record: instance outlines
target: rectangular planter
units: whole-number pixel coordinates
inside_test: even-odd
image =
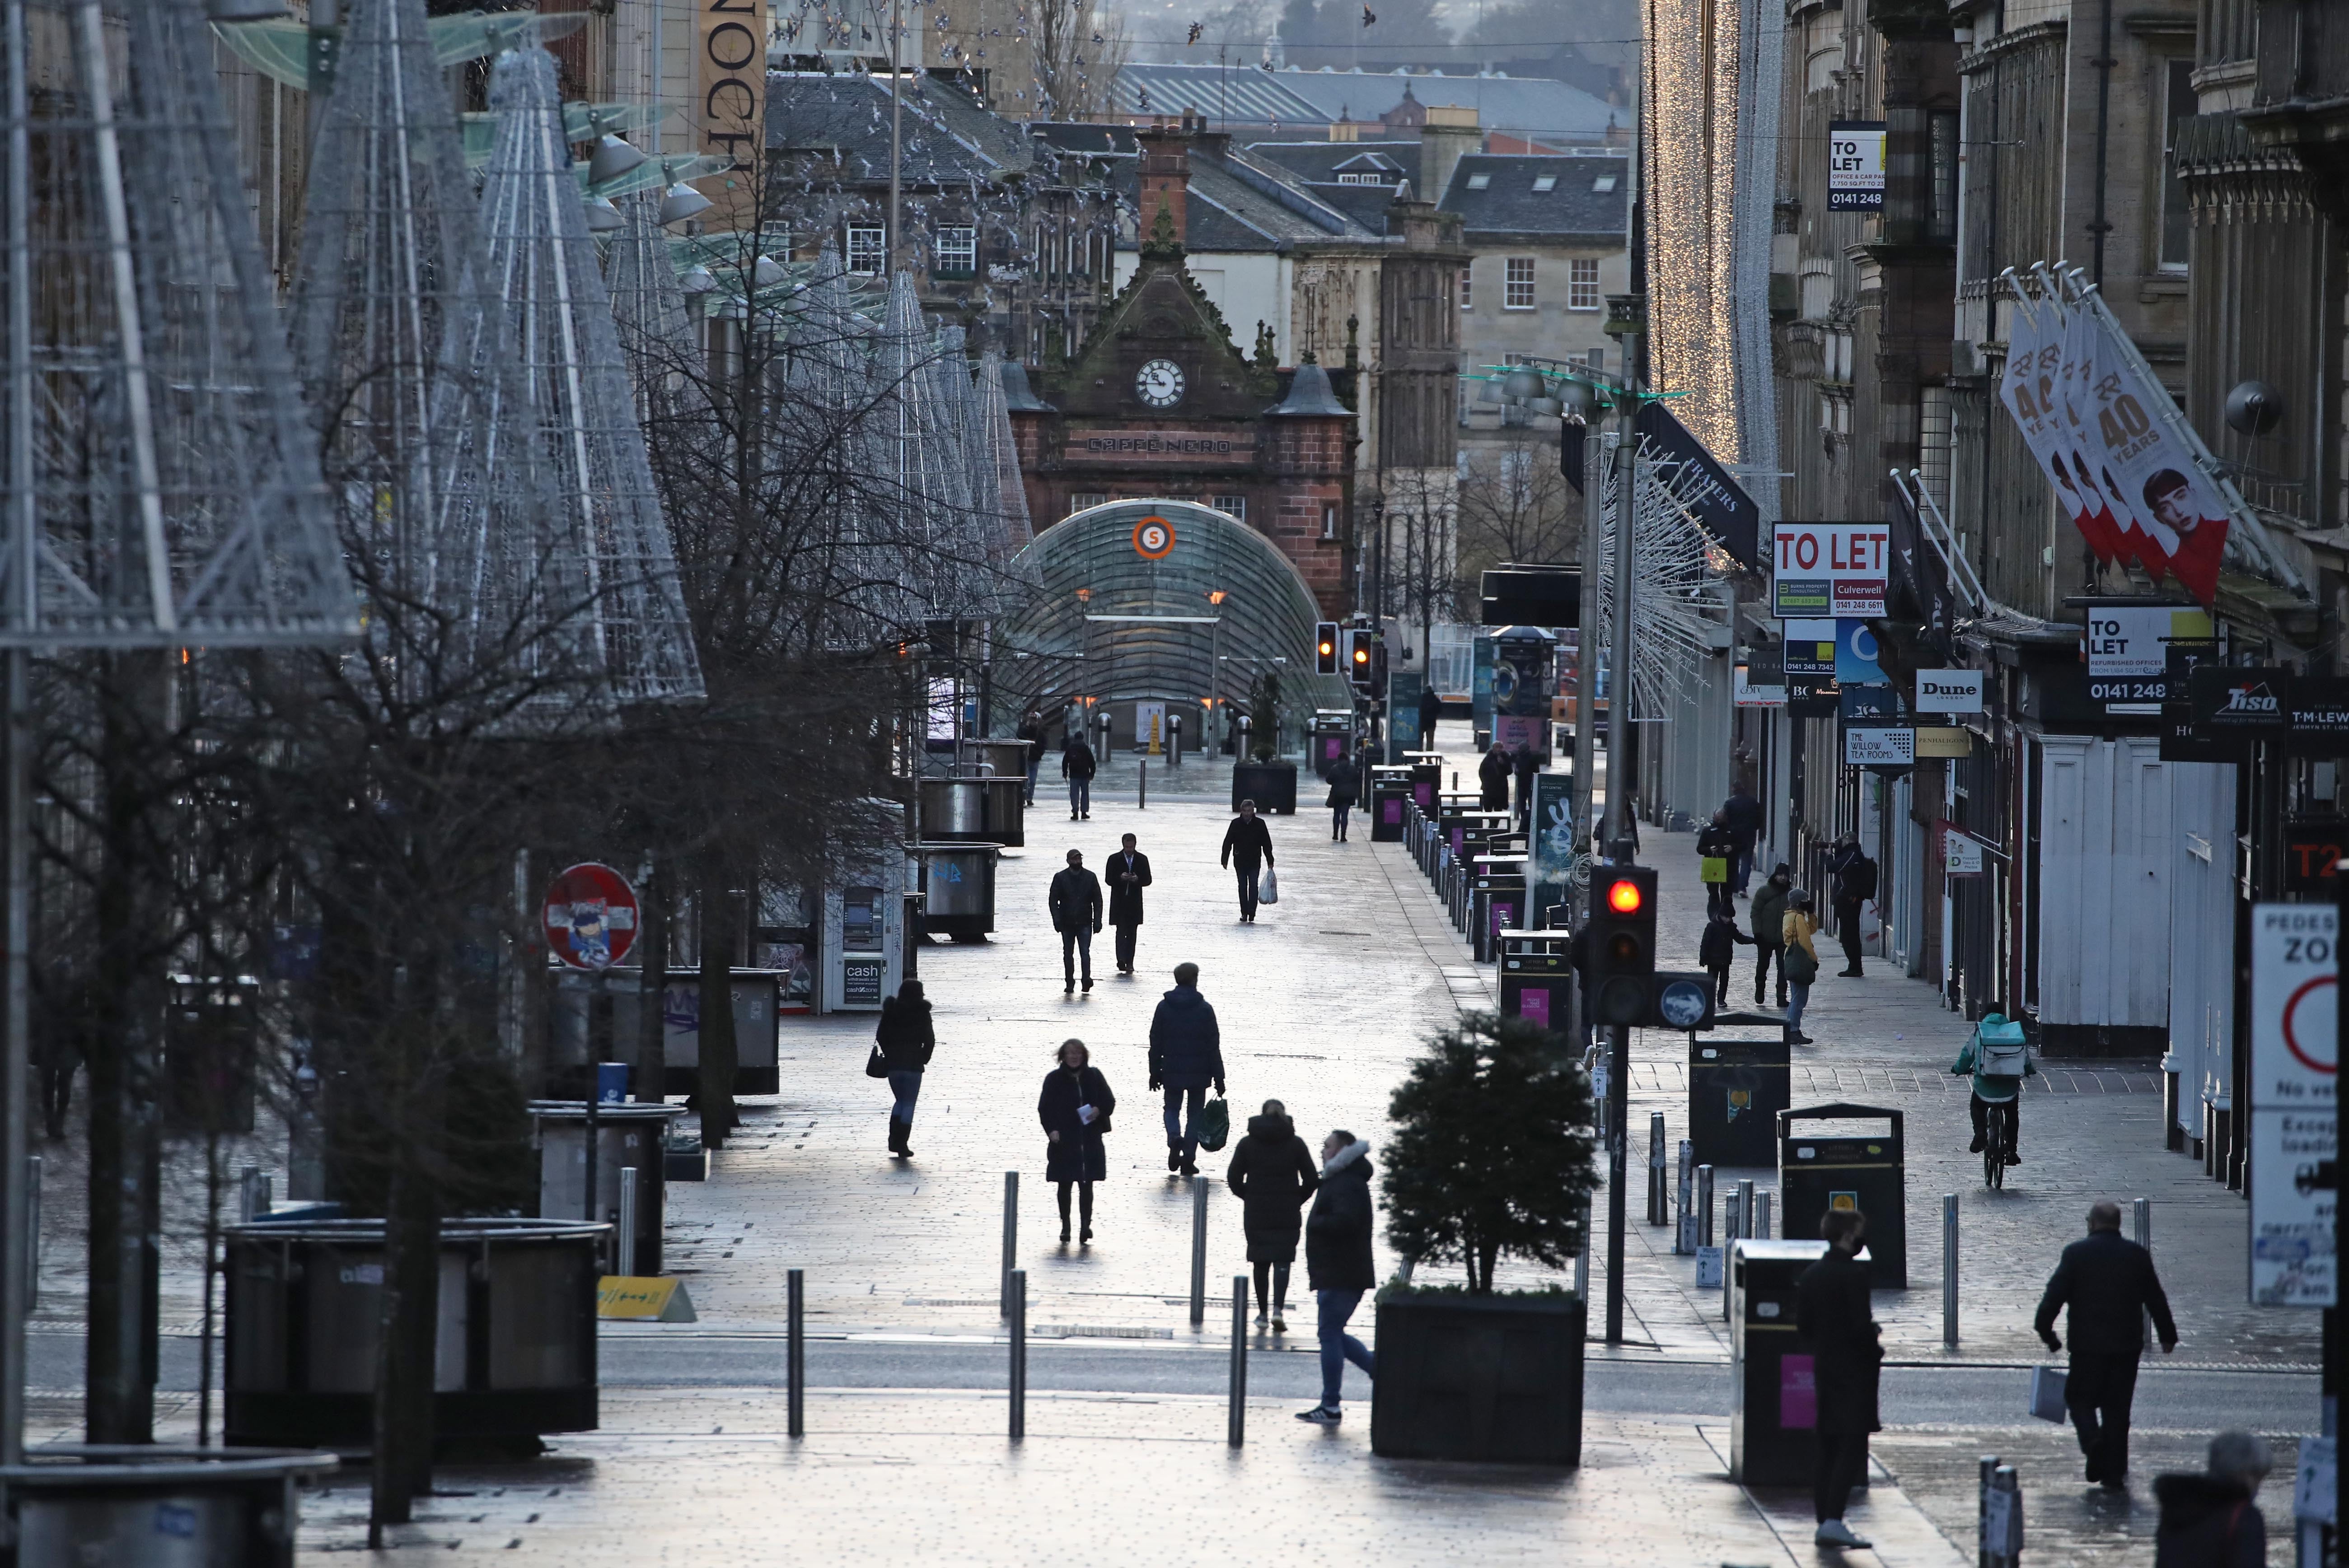
[[[1373,1451],[1384,1457],[1579,1466],[1587,1304],[1569,1296],[1402,1295],[1379,1302],[1371,1438]]]
[[[1236,764],[1232,775],[1232,810],[1237,812],[1240,800],[1252,799],[1259,814],[1294,814],[1297,805],[1298,769],[1294,761],[1275,760],[1265,762],[1243,761]]]

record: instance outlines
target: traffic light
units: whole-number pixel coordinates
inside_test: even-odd
[[[1656,944],[1656,872],[1652,868],[1624,867],[1600,870],[1591,880],[1588,915],[1588,985],[1597,1022],[1625,1026],[1646,1025],[1651,1014]]]
[[[1317,624],[1316,644],[1316,667],[1319,674],[1340,674],[1340,645],[1339,628],[1336,623],[1321,622]]]
[[[1367,689],[1371,686],[1375,634],[1366,629],[1352,629],[1346,634],[1347,676],[1356,686]]]

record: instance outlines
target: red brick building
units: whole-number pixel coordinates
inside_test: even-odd
[[[1139,269],[1105,311],[1072,361],[1037,372],[1031,390],[1016,369],[1007,378],[1020,465],[1038,531],[1078,511],[1121,498],[1162,497],[1191,500],[1228,513],[1274,542],[1298,567],[1327,616],[1339,617],[1353,609],[1352,480],[1357,418],[1340,397],[1353,377],[1341,370],[1338,387],[1318,364],[1279,370],[1265,346],[1255,360],[1242,355],[1216,307],[1184,269],[1185,185],[1180,169],[1158,170],[1149,159],[1183,159],[1180,146],[1145,150],[1143,221],[1149,226]]]

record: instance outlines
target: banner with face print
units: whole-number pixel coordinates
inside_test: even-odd
[[[2063,347],[2058,378],[2059,400],[2064,415],[2064,455],[2083,498],[2094,496],[2112,522],[2117,554],[2158,577],[2166,567],[2168,555],[2144,529],[2142,519],[2099,461],[2103,448],[2094,425],[2093,387],[2097,372],[2097,330],[2082,308],[2056,306],[2051,300],[2046,305],[2061,310]]]
[[[2083,301],[2074,311],[2094,335],[2099,351],[2089,389],[2100,477],[2134,507],[2140,527],[2160,551],[2160,563],[2206,607],[2213,602],[2230,513],[2216,485],[2199,465],[2193,446],[2180,431],[2174,402],[2137,356],[2116,341],[2120,328],[2098,300]]]
[[[2059,383],[2063,364],[2063,309],[2053,302],[2034,302],[2018,295],[2011,303],[2008,361],[2001,385],[2001,397],[2028,447],[2054,487],[2058,501],[2099,560],[2110,563],[2118,554],[2121,542],[2111,516],[2093,492],[2085,497],[2064,459],[2068,444],[2059,397]]]

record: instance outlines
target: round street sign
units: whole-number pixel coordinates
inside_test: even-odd
[[[2284,1002],[2282,1018],[2282,1041],[2292,1057],[2311,1072],[2329,1076],[2337,1074],[2337,995],[2315,996],[2319,991],[2337,992],[2337,975],[2320,975],[2303,982]]]
[[[1155,514],[1143,517],[1137,524],[1133,534],[1133,546],[1143,558],[1154,561],[1163,559],[1172,552],[1176,540],[1171,521]]]
[[[1703,985],[1685,980],[1674,980],[1661,988],[1657,1000],[1658,1010],[1667,1024],[1675,1028],[1692,1028],[1702,1022],[1707,1007],[1708,997]]]
[[[614,868],[596,862],[582,862],[564,869],[551,882],[543,913],[550,951],[572,967],[593,971],[603,971],[620,962],[630,950],[636,936],[638,904],[632,885]]]

